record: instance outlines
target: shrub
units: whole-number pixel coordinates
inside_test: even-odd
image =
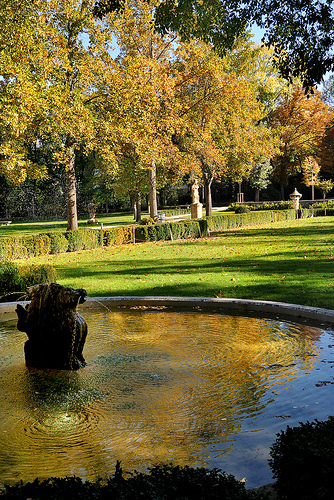
[[[85,229],[81,231],[82,233],[83,243],[84,249],[92,249],[100,247],[103,245],[103,231],[96,229]]]
[[[73,230],[71,231],[67,231],[65,232],[65,236],[68,241],[68,251],[71,252],[80,250],[84,249],[84,241],[83,234],[81,231],[77,230]]]
[[[18,266],[12,262],[2,261],[0,268],[0,294],[1,296],[0,301],[2,297],[10,293],[20,291],[22,290],[22,282]]]
[[[29,265],[27,266],[22,266],[19,270],[24,291],[28,287],[36,284],[43,283],[56,283],[56,271],[54,267],[50,265]]]
[[[134,226],[116,226],[103,231],[103,244],[106,246],[116,245],[120,245],[124,243],[132,242],[132,234]]]
[[[51,240],[48,235],[44,234],[39,234],[34,236],[34,255],[36,256],[49,254],[51,251]]]
[[[151,225],[155,224],[155,222],[153,218],[149,217],[145,217],[140,220],[140,225]]]
[[[56,282],[56,271],[54,267],[50,265],[28,265],[19,267],[16,263],[5,261],[1,263],[0,272],[0,301],[16,300],[16,292],[25,293],[27,287],[35,284]]]
[[[234,211],[235,211],[236,215],[237,214],[249,213],[250,212],[250,208],[247,206],[240,205],[236,207]]]
[[[252,492],[247,492],[243,483],[237,481],[234,477],[216,469],[194,468],[169,465],[156,466],[150,469],[148,473],[136,473],[127,479],[123,478],[123,473],[118,461],[116,468],[116,473],[104,483],[100,481],[95,482],[83,481],[79,477],[52,478],[41,481],[37,479],[34,482],[15,486],[6,486],[1,499],[6,500],[26,500],[27,498],[55,500],[63,499],[82,500],[92,499],[103,500],[130,500],[142,498],[146,500],[219,500],[223,499],[234,500],[246,500],[255,499],[259,500],[267,498],[260,493]]]
[[[69,245],[69,244],[68,240],[63,233],[59,232],[51,232],[53,233],[48,233],[48,235],[50,239],[50,252],[51,254],[55,254],[67,252]]]
[[[297,427],[289,427],[277,435],[278,437],[271,448],[269,464],[277,481],[276,488],[281,498],[288,500],[333,500],[333,485],[332,481],[334,468],[334,418],[330,417],[328,421],[318,421],[302,423]]]

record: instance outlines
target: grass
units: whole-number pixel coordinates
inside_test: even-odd
[[[0,237],[7,236],[17,236],[25,234],[32,234],[43,233],[53,231],[67,231],[67,223],[64,219],[60,221],[51,221],[37,222],[27,221],[13,222],[7,226],[0,226]],[[126,213],[121,212],[108,215],[96,216],[99,223],[103,223],[104,226],[119,225],[128,225],[134,223],[133,213]],[[78,220],[79,228],[90,227],[92,226],[87,225],[88,217],[87,218]],[[143,216],[148,216],[147,214],[143,214]]]
[[[334,217],[320,217],[297,221],[285,222],[225,232],[204,239],[133,244],[42,257],[28,260],[32,263],[48,263],[56,266],[58,283],[76,288],[85,288],[90,296],[132,295],[139,296],[147,295],[225,297],[280,301],[334,309]]]

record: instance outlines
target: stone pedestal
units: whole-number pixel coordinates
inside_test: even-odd
[[[293,207],[295,210],[299,210],[299,204],[300,198],[303,196],[297,191],[296,187],[294,191],[291,195],[290,193],[290,199],[291,199],[293,203]]]
[[[202,209],[203,205],[200,203],[195,203],[191,204],[191,218],[194,219],[202,218]]]

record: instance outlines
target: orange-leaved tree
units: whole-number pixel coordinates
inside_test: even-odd
[[[184,148],[192,159],[193,176],[201,172],[205,191],[206,215],[212,215],[211,185],[214,178],[228,176],[237,181],[250,174],[259,158],[273,154],[276,147],[275,140],[271,132],[261,121],[265,113],[265,108],[258,99],[258,90],[254,83],[248,81],[247,73],[240,71],[240,50],[238,46],[239,57],[233,58],[233,52],[224,58],[219,57],[210,47],[202,42],[195,41],[180,46],[177,62],[180,74],[179,99],[182,105],[182,116],[187,122],[184,137]],[[232,64],[234,59],[238,62]]]
[[[322,139],[325,135],[326,129],[332,118],[332,115],[328,107],[321,99],[321,95],[319,91],[315,90],[311,94],[305,95],[305,90],[294,87],[290,93],[286,93],[278,107],[272,113],[269,120],[271,127],[276,128],[279,132],[281,143],[279,154],[274,159],[275,175],[280,184],[281,195],[281,199],[284,199],[284,187],[289,176],[299,171],[305,158],[311,156],[316,157],[319,153]]]

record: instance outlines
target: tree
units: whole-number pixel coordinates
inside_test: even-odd
[[[248,54],[249,46],[241,44],[223,59],[206,44],[199,41],[185,44],[181,47],[176,63],[180,73],[179,98],[183,108],[182,114],[187,122],[184,136],[183,147],[192,158],[193,176],[200,169],[204,185],[207,216],[212,214],[211,187],[213,179],[226,176],[232,177],[236,181],[240,181],[243,176],[248,177],[260,157],[266,154],[275,154],[275,140],[270,130],[260,121],[266,113],[265,108],[258,99],[258,87],[248,75],[251,60],[256,61],[257,51],[253,49],[251,54]]]
[[[318,180],[315,184],[316,187],[322,192],[323,196],[323,200],[325,200],[327,193],[328,193],[333,189],[334,185],[334,184],[331,179],[327,180]]]
[[[315,158],[311,157],[306,157],[308,158],[305,158],[302,164],[303,179],[303,183],[307,186],[311,186],[312,188],[312,200],[314,200],[314,187],[319,180],[318,177],[321,168]]]
[[[171,71],[171,61],[175,43],[178,38],[174,35],[162,37],[154,31],[153,17],[156,2],[128,1],[121,15],[106,17],[120,50],[117,69],[120,83],[116,91],[118,98],[116,153],[118,163],[120,180],[127,179],[127,185],[132,195],[138,195],[143,173],[145,169],[148,176],[148,185],[150,216],[157,221],[157,189],[159,181],[157,177],[157,168],[161,172],[169,169],[180,160],[179,150],[173,142],[173,137],[180,123],[175,94],[175,80]],[[114,107],[112,102],[106,101],[104,105]],[[162,186],[164,176],[159,179]]]
[[[111,85],[111,70],[114,64],[109,53],[111,33],[92,16],[93,0],[53,0],[46,2],[33,2],[33,20],[29,17],[31,8],[29,3],[23,3],[23,22],[18,27],[14,26],[15,36],[22,37],[29,19],[29,46],[26,51],[21,45],[17,50],[12,47],[12,41],[6,33],[0,39],[0,44],[4,43],[6,52],[12,58],[4,61],[1,69],[5,77],[2,83],[2,109],[6,111],[7,122],[3,121],[1,132],[2,154],[7,161],[6,172],[8,178],[12,168],[9,160],[25,163],[21,168],[22,172],[29,173],[28,168],[31,163],[27,155],[28,142],[36,141],[40,143],[51,138],[57,161],[66,171],[67,212],[68,230],[78,229],[77,214],[75,161],[76,152],[84,143],[88,152],[101,145],[102,140],[99,136],[100,123],[94,111],[94,106],[103,92],[108,92]],[[15,1],[9,2],[6,10],[7,22],[15,25]],[[13,148],[13,136],[25,154],[25,158],[18,148]],[[18,104],[14,107],[12,103],[12,93],[16,93]],[[108,156],[108,147],[104,142],[103,147],[104,156]],[[22,57],[20,64],[16,68],[13,62]],[[44,173],[41,166],[35,171]],[[18,91],[23,84],[24,91]],[[15,110],[15,120],[11,117]]]
[[[170,31],[178,32],[183,40],[197,37],[215,46],[218,51],[224,51],[232,48],[236,40],[244,33],[246,28],[251,26],[255,23],[265,30],[264,42],[275,48],[276,62],[283,76],[290,79],[300,76],[303,80],[303,86],[310,89],[316,84],[321,82],[325,74],[334,69],[333,43],[334,39],[334,4],[332,0],[325,0],[320,2],[316,0],[283,0],[279,2],[275,0],[250,0],[246,1],[236,0],[181,0],[162,0],[156,9],[155,18],[158,30],[163,33]],[[122,0],[97,0],[95,7],[95,14],[103,16],[107,11],[122,9]]]
[[[253,172],[250,177],[250,183],[251,187],[255,189],[255,202],[259,202],[260,191],[267,188],[270,182],[270,176],[273,170],[273,167],[271,163],[269,158],[263,158],[261,162],[258,163],[254,168]]]
[[[280,183],[281,199],[284,200],[284,187],[287,181],[288,177],[299,171],[304,160],[307,156],[312,156],[316,157],[320,149],[321,141],[326,131],[326,127],[330,123],[332,116],[327,106],[321,99],[319,91],[314,90],[313,94],[306,95],[302,89],[294,88],[292,92],[285,94],[280,104],[271,114],[269,118],[269,122],[270,126],[278,131],[281,140],[280,153],[274,158],[273,163],[275,170],[274,174]]]

